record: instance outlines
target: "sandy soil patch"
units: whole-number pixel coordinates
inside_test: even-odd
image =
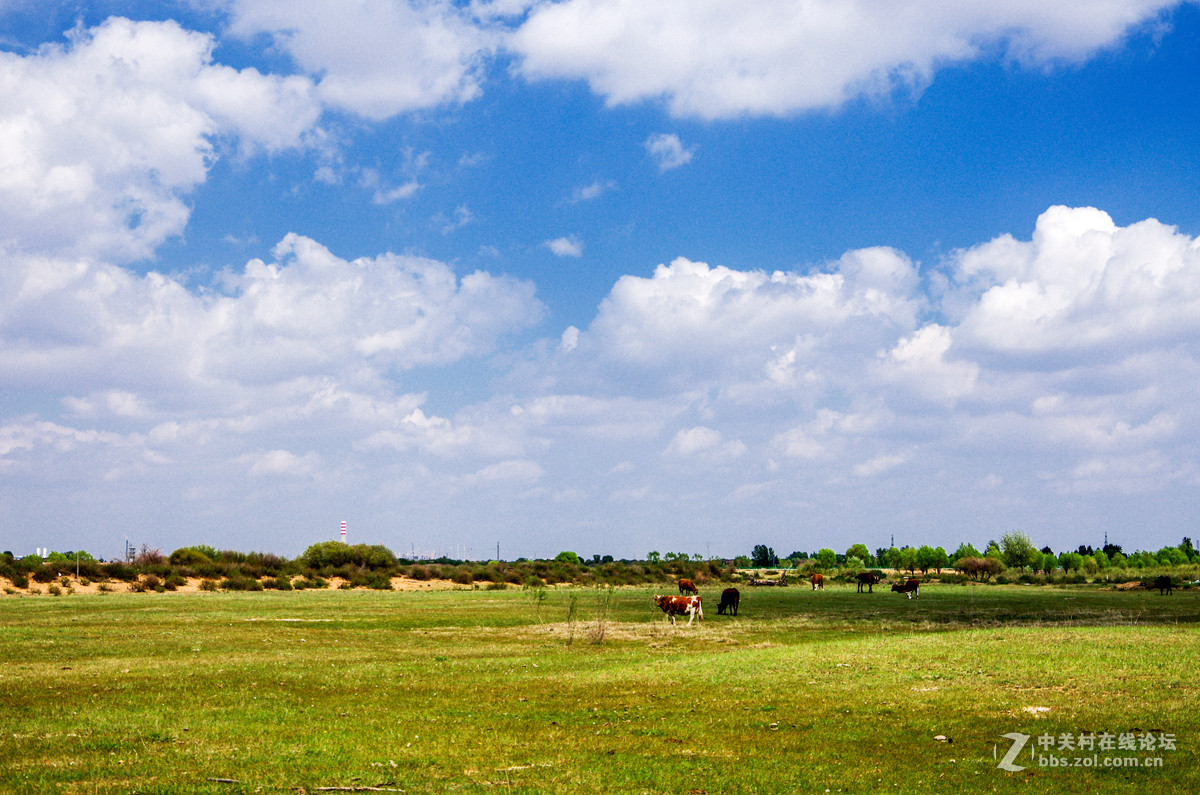
[[[27,588],[16,588],[8,578],[0,577],[0,598],[43,595],[52,595],[51,586],[57,586],[62,595],[96,595],[106,593],[128,593],[133,591],[133,584],[117,580],[90,581],[86,584],[72,576],[68,576],[66,585],[60,579],[49,583],[37,583],[31,579]],[[423,580],[395,577],[390,580],[392,589],[398,591],[422,591],[449,590],[465,587],[448,580],[437,579]],[[202,578],[188,578],[185,584],[164,594],[195,593],[201,592]],[[339,577],[328,580],[327,590],[338,590],[345,581]]]

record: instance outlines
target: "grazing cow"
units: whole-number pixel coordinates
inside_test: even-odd
[[[1156,578],[1154,586],[1160,590],[1160,595],[1170,595],[1172,592],[1172,581],[1170,576],[1164,575]]]
[[[683,595],[689,592],[694,595],[698,595],[698,590],[693,581],[682,577],[678,582],[678,586],[680,594]]]
[[[859,572],[856,576],[858,583],[857,591],[861,593],[864,585],[868,586],[868,593],[873,593],[873,585],[881,582],[884,578],[880,575],[873,572]]]
[[[718,615],[725,615],[727,608],[732,616],[737,616],[740,599],[740,591],[736,588],[728,588],[723,590],[718,608]]]
[[[909,578],[902,584],[894,584],[891,589],[893,592],[906,593],[910,600],[914,595],[919,598],[919,592],[920,580],[913,578]]]
[[[812,588],[814,591],[819,590],[823,590],[823,585],[824,579],[822,573],[814,573],[811,577]]]
[[[697,616],[702,622],[703,618],[701,596],[687,596],[655,595],[654,601],[670,619],[671,623],[675,625],[675,615],[689,615],[688,626]]]

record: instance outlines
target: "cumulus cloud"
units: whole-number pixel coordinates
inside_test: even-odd
[[[86,260],[16,258],[0,274],[0,377],[14,395],[35,393],[40,399],[0,421],[0,471],[15,479],[72,478],[106,494],[132,495],[155,478],[187,478],[189,500],[247,510],[257,490],[286,491],[308,507],[333,494],[352,493],[360,503],[459,518],[528,527],[529,510],[512,506],[537,495],[571,495],[568,501],[538,500],[538,522],[577,524],[581,506],[598,506],[633,546],[647,529],[682,521],[732,527],[757,500],[799,510],[822,504],[821,522],[872,521],[873,504],[887,504],[897,523],[925,526],[930,511],[946,511],[947,522],[1038,519],[1043,506],[1076,497],[1121,494],[1149,506],[1161,491],[1194,489],[1200,477],[1193,452],[1200,443],[1196,298],[1200,293],[1200,243],[1157,220],[1120,226],[1094,208],[1050,208],[1027,241],[1004,236],[921,267],[893,248],[861,249],[820,265],[785,271],[740,270],[679,258],[646,276],[618,278],[589,326],[513,349],[506,342],[544,317],[530,284],[480,273],[460,276],[438,261],[390,254],[347,261],[302,235],[287,235],[268,261],[254,260],[204,290]],[[497,381],[457,399],[462,362],[497,351]],[[404,387],[410,374],[433,393]]]
[[[611,180],[597,180],[588,185],[577,188],[573,191],[568,201],[571,205],[593,200],[610,191],[615,190],[617,186],[615,182]]]
[[[332,4],[318,0],[230,0],[228,6],[233,34],[248,38],[267,33],[281,50],[286,51],[307,74],[318,76],[317,94],[323,103],[378,121],[407,111],[470,101],[481,93],[483,59],[495,48],[494,36],[447,0],[420,2],[378,0],[349,4]]]
[[[693,159],[694,149],[685,148],[682,142],[676,134],[656,134],[647,139],[644,145],[647,151],[657,164],[660,174],[687,164]]]
[[[583,244],[581,240],[575,236],[571,235],[557,238],[548,241],[544,244],[555,256],[578,258],[582,256],[583,252]]]
[[[73,31],[66,46],[48,45],[28,56],[0,52],[0,241],[8,251],[127,260],[147,257],[163,241],[182,232],[190,213],[184,197],[203,180],[218,152],[214,140],[223,135],[239,140],[245,149],[278,150],[301,145],[320,115],[308,78],[264,76],[253,69],[238,70],[212,63],[212,37],[186,31],[174,22],[137,22],[114,18],[93,29]]]
[[[543,311],[528,283],[478,272],[459,277],[446,265],[432,260],[389,254],[347,262],[311,239],[289,234],[274,250],[276,262],[250,261],[242,271],[224,273],[217,292],[196,293],[160,273],[138,276],[117,267],[84,261],[16,260],[0,274],[0,367],[6,381],[48,384],[88,383],[95,389],[133,391],[127,385],[150,382],[163,394],[219,393],[218,383],[243,388],[335,373],[358,379],[420,366],[439,365],[490,352],[504,336],[539,322]]]
[[[959,319],[964,342],[1009,353],[1117,349],[1193,339],[1200,330],[1200,242],[1152,219],[1121,228],[1105,212],[1092,208],[1052,207],[1039,217],[1032,240],[1021,243],[1008,235],[961,253],[955,272],[970,300],[961,304]]]
[[[746,444],[736,440],[726,442],[724,436],[720,431],[702,426],[677,431],[664,453],[667,455],[685,458],[704,455],[713,458],[737,458],[746,452]]]
[[[1024,64],[1037,66],[1061,60],[1077,61],[1119,41],[1131,29],[1177,4],[1179,0],[1119,0],[1098,4],[1084,0],[1053,3],[999,0],[960,4],[914,0],[880,3],[869,0],[817,0],[800,5],[786,0],[763,0],[750,4],[721,0],[668,0],[650,3],[627,0],[568,0],[537,5],[507,43],[521,57],[520,70],[531,79],[563,78],[584,80],[611,105],[663,99],[674,115],[713,119],[752,115],[785,115],[816,108],[836,107],[857,96],[876,96],[897,90],[918,90],[929,82],[938,68],[995,53]]]

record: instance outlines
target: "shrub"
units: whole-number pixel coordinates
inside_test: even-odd
[[[104,569],[105,573],[108,578],[126,582],[130,582],[136,578],[137,574],[132,567],[125,563],[117,561],[104,564]]]
[[[49,586],[48,593],[54,596],[61,596],[63,592],[59,585],[55,584]]]
[[[160,566],[168,563],[167,558],[157,549],[152,549],[146,548],[136,556],[133,562],[135,566],[143,568],[154,566]]]
[[[412,579],[424,581],[431,579],[431,574],[429,568],[423,565],[414,565],[410,570],[409,575]]]
[[[163,584],[166,589],[174,591],[179,587],[186,585],[186,579],[178,573],[173,573],[167,577]]]
[[[470,571],[464,567],[454,574],[452,580],[457,584],[465,584],[469,585],[474,581]]]
[[[198,566],[210,566],[214,562],[213,558],[216,554],[215,550],[212,550],[212,555],[206,554],[201,548],[195,547],[187,547],[178,549],[170,554],[169,561],[172,565],[193,567]]]
[[[59,574],[57,568],[54,564],[44,564],[33,572],[33,579],[39,583],[48,583],[53,581],[58,578]]]
[[[145,589],[158,590],[162,585],[162,581],[155,574],[149,574],[144,579],[143,583]]]
[[[200,584],[200,590],[212,592],[218,590],[218,583],[212,579],[204,578]]]

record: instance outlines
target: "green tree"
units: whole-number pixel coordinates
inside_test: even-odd
[[[758,568],[763,568],[778,566],[778,559],[773,549],[760,543],[753,548],[751,558],[753,565]]]
[[[837,557],[835,552],[831,549],[823,548],[816,554],[815,558],[819,567],[826,570],[831,569],[836,565]]]
[[[1030,538],[1024,533],[1015,530],[1003,534],[1000,540],[1001,559],[1007,567],[1023,569],[1040,563],[1041,554]],[[1036,562],[1033,556],[1037,555]]]
[[[889,568],[896,569],[900,568],[902,559],[901,550],[893,546],[887,552],[887,564]]]
[[[1052,574],[1057,567],[1058,563],[1057,557],[1052,553],[1043,553],[1039,568],[1046,574],[1048,575]]]
[[[934,560],[933,565],[936,571],[940,574],[943,568],[948,567],[950,563],[948,555],[942,546],[934,548]]]
[[[1164,547],[1155,554],[1158,563],[1162,565],[1182,565],[1189,562],[1187,555],[1182,550],[1177,547]]]
[[[952,563],[962,558],[978,558],[983,556],[974,546],[969,543],[960,543],[959,547],[949,557]]]
[[[661,561],[661,554],[657,551],[652,551],[647,554],[647,561],[651,563],[657,563]]]
[[[923,574],[929,573],[927,571],[935,565],[937,558],[934,548],[928,545],[923,545],[916,551],[916,564]]]
[[[572,551],[562,551],[553,559],[557,562],[562,562],[571,563],[577,565],[582,565],[582,562],[578,554]]]
[[[915,572],[918,565],[918,551],[911,547],[905,547],[900,550],[900,559],[898,568],[909,571],[911,573]]]
[[[1067,552],[1059,555],[1058,560],[1059,565],[1063,568],[1064,573],[1069,573],[1073,571],[1078,571],[1083,567],[1084,561],[1084,557],[1077,552]]]
[[[874,561],[867,547],[864,544],[858,543],[851,546],[845,554],[847,560],[852,557],[857,557],[865,565],[873,565]]]

